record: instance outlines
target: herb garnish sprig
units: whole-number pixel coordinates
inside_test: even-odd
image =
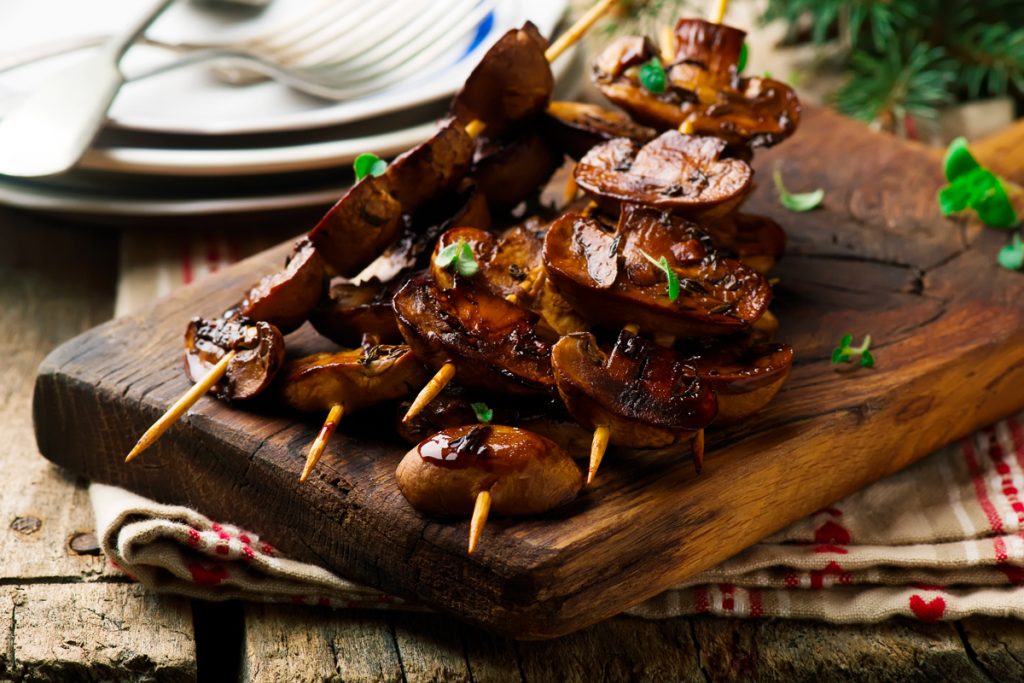
[[[973,209],[983,223],[991,227],[1007,229],[1015,227],[1020,221],[1010,201],[1003,183],[995,174],[981,166],[969,151],[966,139],[961,137],[952,141],[946,153],[944,165],[945,174],[948,184],[941,188],[938,197],[940,209],[945,216],[969,209]]]
[[[440,250],[434,260],[435,264],[442,269],[447,269],[454,266],[455,272],[465,277],[472,277],[478,273],[479,267],[470,244],[460,238],[457,243],[450,244]]]
[[[478,421],[485,424],[490,423],[493,418],[493,410],[486,403],[480,402],[474,402],[470,404]]]
[[[656,259],[641,249],[640,253],[652,264],[663,271],[667,279],[668,299],[673,303],[678,299],[680,292],[680,283],[678,277],[674,271],[670,266],[666,257],[662,256],[658,259]]]
[[[665,92],[667,85],[667,74],[659,58],[656,55],[639,67],[638,76],[639,81],[642,86],[651,93],[658,94]]]
[[[870,335],[865,335],[864,339],[861,345],[856,347],[852,346],[852,342],[853,338],[851,334],[846,334],[841,340],[839,346],[834,349],[831,356],[831,360],[832,364],[836,365],[840,363],[852,363],[856,355],[859,367],[870,368],[874,366],[874,359],[869,350],[872,341]]]
[[[1004,268],[1017,271],[1024,270],[1024,242],[1022,242],[1021,234],[1018,232],[1013,235],[1011,243],[1004,246],[999,252],[997,258],[998,263]]]
[[[780,168],[776,167],[773,173],[774,183],[778,192],[780,203],[787,209],[794,212],[806,212],[818,207],[824,199],[824,190],[820,188],[808,193],[790,193],[783,184]]]
[[[370,153],[363,153],[356,157],[353,163],[353,168],[357,182],[369,175],[376,177],[381,175],[387,170],[387,163],[375,155]]]

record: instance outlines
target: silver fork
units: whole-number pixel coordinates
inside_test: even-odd
[[[250,83],[256,75],[271,78],[297,90],[329,100],[353,99],[384,89],[421,71],[474,32],[496,5],[496,0],[457,0],[447,3],[434,0],[398,0],[388,4],[389,11],[376,6],[372,12],[360,11],[349,13],[333,11],[327,17],[313,13],[275,36],[253,39],[232,47],[202,47],[198,44],[176,45],[174,49],[192,49],[175,60],[132,75],[131,80],[144,78],[189,64],[215,60],[219,76],[233,83]],[[385,39],[373,42],[380,33],[372,29],[380,23],[394,31]],[[331,2],[343,8],[349,2]],[[361,2],[362,10],[371,3]]]

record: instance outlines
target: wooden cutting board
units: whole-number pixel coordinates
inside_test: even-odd
[[[406,447],[395,439],[390,423],[358,418],[344,422],[309,483],[297,483],[306,449],[319,428],[316,419],[236,409],[205,398],[153,448],[129,467],[121,459],[140,433],[188,387],[181,361],[182,332],[191,315],[214,316],[238,299],[244,287],[281,265],[289,245],[279,246],[176,293],[142,314],[112,321],[70,341],[52,353],[40,368],[35,395],[35,426],[40,450],[48,459],[90,479],[119,485],[162,502],[189,505],[212,517],[253,529],[293,557],[322,564],[346,576],[516,637],[541,638],[564,634],[615,614],[724,559],[788,524],[1011,412],[1024,408],[1024,276],[997,268],[994,259],[1007,234],[940,217],[934,196],[942,181],[941,152],[897,140],[824,110],[812,110],[792,141],[757,156],[759,187],[747,207],[777,219],[790,233],[789,250],[772,275],[779,277],[773,309],[782,322],[778,338],[795,346],[796,363],[788,383],[769,408],[746,424],[710,435],[705,473],[695,476],[688,458],[649,454],[628,458],[609,453],[595,486],[569,509],[542,519],[518,521],[491,520],[476,555],[466,556],[467,524],[432,522],[409,508],[397,489],[393,473]],[[838,372],[828,363],[831,350],[846,332],[873,335],[876,369]],[[777,202],[769,175],[777,163],[793,191],[825,188],[824,208],[803,215],[786,212]],[[984,160],[1006,175],[1020,172],[1021,127],[978,147]],[[312,335],[299,331],[288,347],[302,352],[315,346]],[[1012,154],[985,155],[1004,148]]]

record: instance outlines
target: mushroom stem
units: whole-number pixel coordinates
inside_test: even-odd
[[[705,446],[705,442],[704,429],[700,429],[694,437],[692,443],[692,457],[696,473],[700,474],[702,470],[704,458]]]
[[[675,58],[676,46],[675,34],[671,25],[664,25],[660,27],[659,36],[659,48],[661,59],[665,64],[672,64]]]
[[[444,364],[428,382],[414,400],[403,419],[403,422],[407,422],[420,413],[445,387],[452,379],[456,372],[456,368],[453,363],[449,362]]]
[[[331,406],[328,415],[315,440],[311,446],[302,472],[299,479],[300,483],[306,481],[312,470],[320,459],[325,448],[336,428],[343,414],[344,409],[343,405],[339,403]]]
[[[471,521],[467,553],[472,554],[476,548],[487,520],[491,504],[491,495],[489,490],[479,491],[476,499]]]
[[[204,378],[195,384],[164,413],[141,437],[125,458],[125,463],[130,462],[154,443],[185,413],[205,394],[222,379],[227,370],[228,366],[235,356],[236,351],[232,350],[223,356]]]
[[[610,438],[610,428],[607,426],[598,426],[594,431],[591,447],[587,479],[586,484],[589,486],[595,477],[608,446]]]

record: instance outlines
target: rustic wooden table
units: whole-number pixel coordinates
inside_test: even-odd
[[[151,595],[109,566],[96,547],[85,484],[38,457],[31,426],[31,395],[36,368],[46,353],[60,342],[112,316],[119,255],[119,233],[0,209],[0,442],[0,465],[4,474],[0,511],[4,526],[0,546],[0,680],[225,680],[266,681],[332,679],[352,681],[446,680],[503,681],[694,680],[922,680],[999,681],[1024,680],[1024,623],[992,619],[930,624],[902,621],[856,626],[833,626],[811,622],[693,618],[653,621],[619,617],[553,642],[512,642],[434,614],[347,612],[280,606],[200,603]],[[147,222],[132,229],[157,229]]]

